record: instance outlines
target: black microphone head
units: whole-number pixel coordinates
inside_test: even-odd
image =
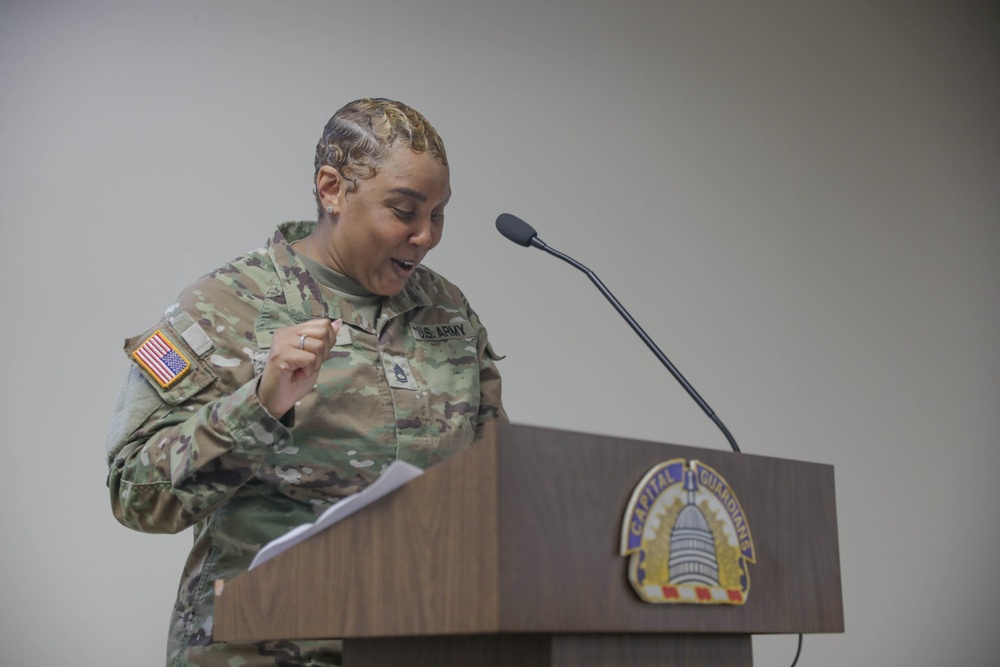
[[[537,233],[533,227],[519,218],[509,213],[503,213],[496,218],[496,228],[503,235],[510,240],[520,245],[527,247],[531,245],[532,240],[537,237]]]

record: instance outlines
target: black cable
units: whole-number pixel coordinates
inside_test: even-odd
[[[803,635],[801,632],[798,636],[798,645],[796,654],[794,659],[790,667],[796,667],[798,661],[801,654],[803,643]]]

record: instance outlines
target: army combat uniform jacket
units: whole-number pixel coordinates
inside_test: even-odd
[[[213,581],[243,573],[261,546],[301,523],[311,522],[332,503],[365,487],[396,458],[426,468],[474,442],[487,420],[506,419],[501,403],[501,382],[485,330],[459,289],[435,273],[420,266],[400,294],[382,299],[380,316],[374,322],[312,277],[289,243],[308,235],[315,223],[281,224],[267,245],[213,272],[187,288],[154,328],[124,343],[132,364],[120,394],[108,440],[109,487],[114,515],[123,524],[139,531],[172,533],[194,526],[194,545],[184,569],[171,622],[168,665],[273,666],[337,664],[338,647],[305,641],[228,645],[212,640]],[[345,321],[314,389],[286,416],[271,416],[256,399],[256,385],[276,329],[321,317]]]

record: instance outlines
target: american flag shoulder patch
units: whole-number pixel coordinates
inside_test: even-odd
[[[163,389],[169,388],[192,367],[189,361],[161,330],[157,330],[144,341],[132,354],[137,363],[149,373]]]

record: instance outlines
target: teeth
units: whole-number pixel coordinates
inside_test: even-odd
[[[414,263],[412,262],[399,260],[399,262],[405,269],[409,269],[413,267]]]

